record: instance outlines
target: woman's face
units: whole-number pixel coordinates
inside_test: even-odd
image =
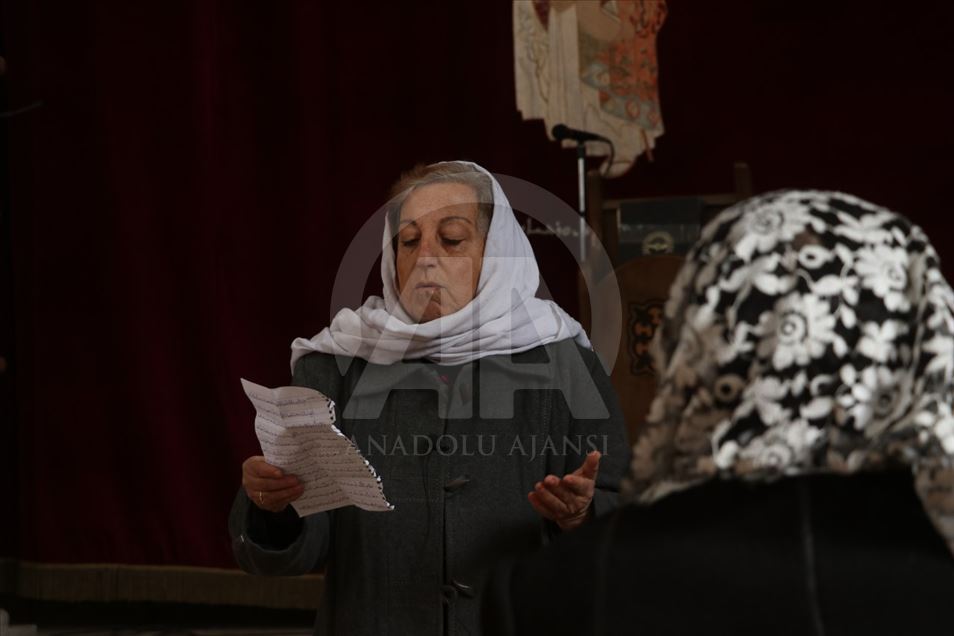
[[[397,285],[402,305],[409,315],[418,322],[425,322],[456,312],[473,299],[480,275],[485,238],[477,227],[478,210],[474,191],[469,185],[454,183],[440,183],[421,186],[412,191],[401,208],[396,256]]]

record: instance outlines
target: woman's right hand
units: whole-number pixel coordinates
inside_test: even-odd
[[[294,475],[285,475],[281,469],[266,462],[264,456],[252,456],[243,462],[242,483],[247,495],[255,505],[264,510],[272,512],[281,512],[290,503],[300,497],[304,491],[304,487]]]

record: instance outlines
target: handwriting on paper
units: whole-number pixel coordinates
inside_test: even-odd
[[[374,512],[394,509],[384,495],[382,483],[375,470],[354,445],[336,426],[334,401],[318,391],[303,387],[280,387],[272,389],[242,379],[243,388],[256,409],[255,428],[266,461],[297,477],[304,486],[304,493],[291,504],[298,514],[302,516],[350,505]]]

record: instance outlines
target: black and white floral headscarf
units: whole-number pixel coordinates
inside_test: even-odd
[[[627,488],[628,498],[646,503],[716,476],[754,480],[817,472],[855,472],[899,463],[913,468],[917,490],[936,525],[954,547],[954,294],[939,270],[938,257],[922,230],[900,215],[847,194],[815,191],[778,191],[743,202],[723,212],[704,229],[672,287],[663,323],[652,345],[660,387],[636,443]]]

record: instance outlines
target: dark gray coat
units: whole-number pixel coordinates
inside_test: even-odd
[[[349,506],[299,520],[290,507],[282,514],[267,513],[253,505],[240,489],[228,521],[237,563],[247,572],[268,575],[297,575],[326,567],[326,586],[318,614],[315,634],[361,636],[475,635],[481,633],[479,622],[480,595],[489,567],[499,558],[535,550],[560,531],[556,525],[542,520],[527,501],[527,495],[545,475],[573,472],[593,448],[603,453],[592,506],[596,517],[615,507],[618,484],[629,459],[623,418],[610,383],[595,354],[567,340],[511,356],[490,356],[457,368],[419,362],[384,366],[317,353],[302,358],[296,366],[293,384],[315,388],[336,401],[339,426],[377,470],[394,511],[373,513]],[[337,363],[350,364],[343,373]]]

